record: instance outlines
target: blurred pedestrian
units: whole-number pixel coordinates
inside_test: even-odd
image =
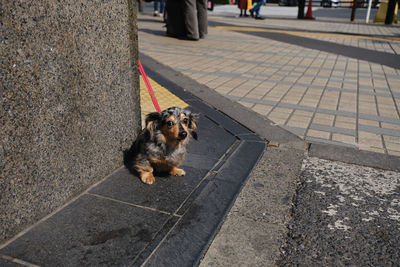
[[[138,9],[141,14],[143,11],[143,5],[142,0],[138,0],[137,3],[138,1]]]
[[[264,18],[260,16],[260,10],[261,6],[265,4],[266,2],[266,0],[261,0],[257,2],[254,6],[254,7],[250,9],[250,15],[256,19],[261,20],[265,19]]]
[[[207,6],[207,0],[169,0],[166,2],[167,22],[166,20],[167,35],[172,37],[176,37],[189,40],[197,40],[203,38],[207,35],[208,31]]]
[[[214,7],[214,0],[207,0],[207,8],[209,11],[213,11]]]
[[[159,17],[163,16],[164,9],[165,5],[165,0],[154,0],[154,16],[161,16]],[[160,2],[160,8],[158,11],[158,5]]]
[[[240,13],[239,17],[248,17],[249,15],[247,14],[248,4],[248,0],[237,0],[238,6],[239,10],[240,8]]]
[[[186,28],[186,35],[187,39],[192,40],[196,40],[204,38],[207,35],[208,31],[207,8],[207,0],[184,0],[184,17]]]

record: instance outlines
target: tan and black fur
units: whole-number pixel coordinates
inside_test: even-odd
[[[146,125],[128,151],[125,152],[125,165],[132,171],[138,174],[143,182],[147,184],[152,184],[155,180],[153,172],[166,173],[176,176],[181,176],[185,175],[185,170],[178,168],[184,159],[186,152],[186,145],[188,144],[190,136],[197,140],[197,130],[196,118],[189,110],[176,107],[172,107],[160,112],[155,112],[151,113],[146,116]]]

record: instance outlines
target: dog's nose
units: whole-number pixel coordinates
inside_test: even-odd
[[[182,139],[186,138],[187,136],[187,132],[185,131],[181,131],[179,134],[179,138]]]

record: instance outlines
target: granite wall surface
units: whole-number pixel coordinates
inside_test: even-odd
[[[0,65],[1,69],[0,110],[0,244],[54,210],[121,166],[123,150],[127,148],[135,137],[140,127],[139,84],[137,66],[137,43],[136,0],[66,0],[62,1],[54,0],[5,0],[0,6]]]

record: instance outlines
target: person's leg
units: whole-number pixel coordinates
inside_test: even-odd
[[[158,13],[158,1],[160,0],[154,0],[154,15],[157,15]]]
[[[267,1],[265,0],[260,0],[252,9],[254,12],[255,10],[255,15],[256,17],[260,17],[260,12],[261,6]]]
[[[184,22],[186,30],[186,37],[189,39],[194,40],[198,40],[199,38],[199,30],[197,14],[196,5],[196,0],[183,0],[184,20]]]
[[[160,0],[160,13],[164,13],[165,4],[165,0]]]
[[[184,16],[183,4],[182,0],[168,0],[165,7],[165,11],[167,14],[167,19],[166,23],[167,35],[170,36],[175,37],[182,38],[186,37],[186,29],[185,25]]]
[[[258,11],[256,10],[259,10],[260,5],[260,1],[258,2],[250,9],[251,13],[256,12]]]
[[[143,5],[142,0],[138,0],[138,6],[139,12],[143,12]]]
[[[207,0],[198,0],[196,1],[198,20],[199,34],[199,38],[204,38],[208,33],[208,28],[207,9]]]
[[[254,17],[254,11],[252,7],[249,11],[250,12],[250,16],[253,17]]]
[[[240,10],[240,16],[242,16],[244,11],[247,7],[247,0],[237,0],[238,2],[238,6]]]

